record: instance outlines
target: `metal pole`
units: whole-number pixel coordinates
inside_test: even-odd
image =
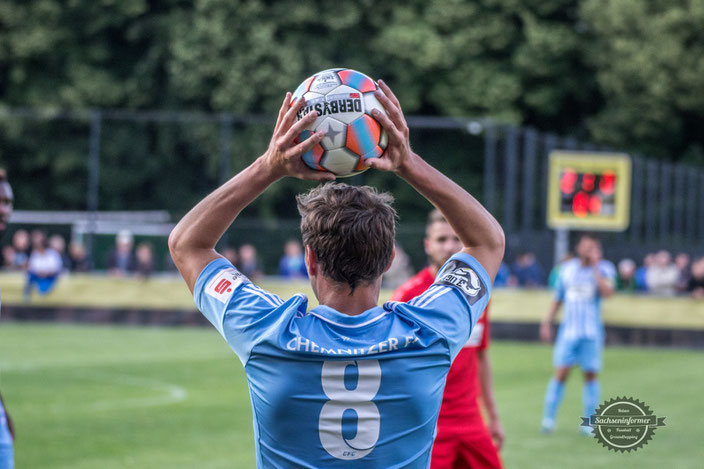
[[[554,259],[554,265],[558,264],[564,259],[567,254],[569,250],[569,230],[565,228],[560,228],[555,230],[555,236]]]
[[[96,230],[98,205],[99,203],[99,179],[102,116],[100,110],[95,110],[91,112],[90,123],[89,152],[89,166],[88,183],[87,206],[89,214],[89,218],[87,242],[86,250],[89,255],[91,266],[91,270],[95,265],[94,238]]]
[[[522,231],[527,231],[534,227],[534,219],[535,185],[536,160],[537,152],[537,133],[535,129],[526,127],[524,137],[523,188],[522,220],[521,227]]]
[[[220,114],[220,144],[219,179],[219,184],[224,184],[230,177],[231,167],[230,169],[231,150],[233,117],[230,113]]]
[[[671,186],[672,164],[665,162],[661,162],[660,175],[660,198],[659,202],[660,220],[659,241],[664,246],[668,239],[671,229],[670,223],[671,223],[670,211],[672,210],[671,195]]]
[[[506,234],[510,236],[514,233],[514,218],[515,214],[517,177],[518,153],[518,129],[514,126],[506,126],[506,143],[504,151],[505,165],[505,178],[504,185],[505,189],[504,200],[503,226]]]
[[[495,202],[496,154],[497,144],[495,127],[493,123],[487,121],[486,125],[484,145],[485,143],[484,180],[483,184],[484,188],[484,205],[488,211],[494,214]]]
[[[630,231],[630,240],[635,243],[643,241],[642,229],[643,225],[642,209],[643,199],[644,162],[642,158],[636,155],[632,157],[632,191],[630,209],[631,216]]]

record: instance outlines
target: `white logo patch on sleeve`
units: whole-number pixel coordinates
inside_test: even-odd
[[[233,268],[229,268],[221,271],[209,282],[205,289],[205,293],[210,296],[223,303],[227,303],[232,296],[235,289],[242,283],[248,279],[245,276]]]

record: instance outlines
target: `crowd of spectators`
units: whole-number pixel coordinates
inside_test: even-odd
[[[62,273],[73,272],[88,272],[93,268],[93,263],[84,245],[78,242],[72,242],[67,246],[65,238],[59,234],[49,236],[41,230],[28,231],[21,228],[14,233],[11,243],[2,247],[2,269],[26,272],[25,298],[29,299],[36,292],[43,296],[53,289]],[[678,253],[675,257],[665,249],[645,255],[640,266],[631,258],[621,259],[617,264],[617,291],[631,293],[645,293],[661,296],[690,295],[696,298],[704,298],[704,256],[692,259],[687,253]],[[146,279],[159,269],[152,243],[140,242],[135,246],[133,235],[128,231],[121,231],[115,237],[115,243],[107,258],[107,273],[116,277],[131,276]],[[501,264],[494,283],[494,287],[539,288],[554,288],[562,262],[557,264],[548,274],[533,251],[522,251],[515,258],[514,262]],[[290,239],[284,244],[276,273],[283,278],[293,280],[307,280],[303,246],[298,240]],[[221,249],[222,254],[249,278],[255,280],[264,274],[254,245],[246,243],[238,247],[227,245]],[[396,255],[390,268],[383,278],[385,288],[395,288],[413,275],[414,271],[410,258],[400,245],[396,245]],[[167,252],[162,266],[164,271],[174,271],[175,267]],[[569,253],[563,262],[573,257]]]
[[[618,263],[617,289],[624,292],[649,293],[661,296],[690,295],[697,298],[704,298],[704,257],[692,259],[687,253],[679,253],[673,258],[671,253],[664,249],[654,253],[650,253],[645,256],[641,265],[637,266],[635,261],[629,258],[623,259]]]

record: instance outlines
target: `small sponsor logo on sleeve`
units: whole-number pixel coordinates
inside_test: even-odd
[[[486,288],[483,284],[478,275],[470,266],[463,262],[456,259],[448,263],[436,284],[446,285],[450,285],[458,288],[466,298],[471,306],[485,296],[487,292]]]
[[[232,296],[236,288],[248,279],[246,277],[235,269],[229,268],[221,271],[208,283],[205,289],[205,293],[210,296],[223,303],[227,303]]]

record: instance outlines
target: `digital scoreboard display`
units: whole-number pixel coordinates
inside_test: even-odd
[[[631,163],[629,156],[622,154],[583,152],[557,150],[552,152],[549,157],[548,202],[548,225],[553,228],[620,231],[626,230],[629,223],[630,201]]]

